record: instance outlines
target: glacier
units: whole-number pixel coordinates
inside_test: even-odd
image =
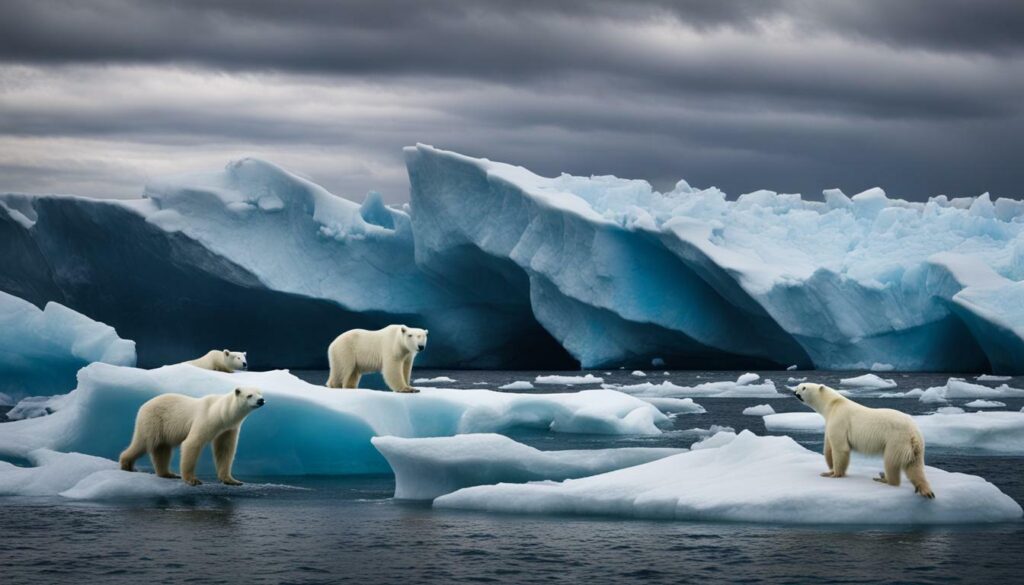
[[[65,393],[74,387],[76,371],[93,361],[133,367],[136,363],[136,347],[133,341],[120,338],[114,328],[92,320],[88,317],[55,302],[46,303],[42,310],[27,301],[0,291],[0,390],[9,400],[18,399],[33,394]]]
[[[374,437],[372,443],[387,460],[395,474],[395,499],[430,500],[465,487],[505,482],[518,483],[540,480],[559,480],[582,477],[633,466],[680,453],[686,449],[664,448],[628,448],[581,450],[542,451],[497,434],[464,434],[451,437],[423,438]]]
[[[181,364],[149,370],[95,363],[79,371],[77,388],[66,396],[57,412],[46,416],[0,424],[0,459],[19,462],[39,448],[116,459],[130,441],[136,411],[145,401],[161,393],[174,392],[195,396],[227,392],[238,386],[260,387],[268,405],[247,418],[242,431],[234,467],[235,475],[245,482],[245,475],[349,475],[388,472],[389,466],[370,442],[373,436],[429,437],[471,433],[501,432],[523,427],[553,432],[622,435],[657,435],[670,419],[651,404],[625,394],[603,389],[564,394],[521,394],[483,390],[424,388],[415,395],[359,389],[339,390],[309,384],[285,371],[220,373]],[[214,468],[208,448],[199,466],[200,478]]]
[[[681,180],[671,192],[655,192],[647,182],[606,176],[541,177],[521,167],[461,155],[422,144],[404,149],[412,197],[408,209],[389,208],[375,192],[359,204],[337,196],[310,180],[258,159],[235,160],[222,169],[152,180],[135,200],[101,200],[59,195],[0,194],[0,242],[9,257],[0,269],[0,289],[40,306],[52,300],[109,325],[139,343],[138,364],[150,367],[181,361],[217,346],[248,350],[253,368],[324,368],[326,344],[342,330],[400,322],[432,329],[432,344],[417,363],[437,367],[564,369],[608,367],[645,368],[774,368],[871,369],[1024,373],[1024,203],[1008,199],[935,197],[921,204],[890,198],[878,187],[853,196],[829,189],[821,202],[762,190],[730,199],[717,188],[696,189]]]
[[[912,417],[924,436],[927,448],[939,447],[973,452],[1024,455],[1024,412],[1004,411],[964,412],[961,408],[959,412],[947,411]],[[775,432],[823,432],[825,427],[824,419],[815,412],[790,412],[765,415],[763,421],[766,429]]]
[[[467,487],[433,500],[433,507],[524,514],[567,514],[692,521],[723,521],[790,524],[944,524],[1018,521],[1022,515],[1020,504],[980,477],[928,468],[928,479],[939,497],[929,501],[916,495],[908,483],[896,488],[873,482],[879,467],[854,461],[849,476],[841,480],[819,477],[824,464],[820,453],[811,452],[786,436],[758,436],[745,430],[730,440],[724,433],[718,447],[698,449],[621,470],[559,482],[541,482]]]

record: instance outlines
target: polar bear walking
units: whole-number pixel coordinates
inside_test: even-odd
[[[243,370],[247,369],[247,358],[245,352],[237,352],[224,349],[222,350],[212,350],[200,357],[183,363],[205,369],[222,372],[232,373],[237,370]]]
[[[930,499],[935,497],[924,474],[925,445],[922,435],[911,417],[894,409],[874,409],[859,404],[843,396],[831,388],[820,384],[802,383],[793,390],[796,397],[820,414],[826,420],[824,454],[829,471],[820,475],[827,477],[841,478],[845,476],[849,463],[851,450],[867,454],[883,454],[885,471],[875,480],[893,486],[900,486],[902,470],[915,488],[916,493]]]
[[[337,337],[328,348],[330,371],[327,386],[331,388],[357,388],[362,374],[381,371],[389,388],[396,392],[418,392],[411,385],[411,370],[416,355],[426,347],[428,331],[403,325],[390,325],[382,329],[374,331],[355,329],[346,332]]]
[[[181,444],[180,476],[189,486],[202,483],[195,477],[195,468],[199,457],[206,444],[212,442],[215,461],[219,480],[228,485],[243,485],[231,474],[241,423],[252,411],[266,404],[260,390],[253,388],[237,388],[227,394],[195,398],[179,394],[164,394],[147,401],[138,411],[131,445],[120,454],[120,469],[134,471],[134,462],[144,454],[148,453],[158,476],[165,478],[179,478],[169,468],[173,448]]]

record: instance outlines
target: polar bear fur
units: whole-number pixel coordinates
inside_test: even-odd
[[[219,480],[228,485],[242,485],[231,474],[241,423],[255,409],[262,407],[265,403],[260,390],[253,388],[237,388],[226,394],[195,398],[179,394],[164,394],[147,401],[138,411],[131,445],[120,455],[121,470],[134,471],[134,462],[144,454],[148,453],[157,475],[166,478],[179,478],[168,469],[173,448],[181,444],[180,477],[190,485],[197,485],[201,483],[195,476],[196,463],[205,445],[211,441]]]
[[[411,385],[411,370],[416,355],[426,347],[428,331],[403,325],[390,325],[382,329],[374,331],[355,329],[343,333],[332,342],[328,349],[330,372],[327,386],[333,388],[357,388],[362,374],[381,371],[388,387],[394,392],[417,392]]]
[[[821,476],[839,478],[845,476],[849,463],[851,450],[867,454],[883,454],[885,471],[875,480],[893,486],[900,486],[902,470],[920,495],[930,499],[935,497],[924,474],[925,445],[922,435],[911,417],[894,409],[878,409],[866,407],[843,396],[831,388],[820,384],[802,383],[794,389],[795,396],[824,417],[826,423],[824,449],[824,454],[829,470]]]
[[[237,370],[243,370],[247,369],[247,361],[246,352],[236,352],[226,349],[221,350],[211,350],[201,357],[196,359],[185,362],[186,363],[204,369],[222,372],[232,373]]]

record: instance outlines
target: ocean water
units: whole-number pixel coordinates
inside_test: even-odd
[[[25,583],[161,583],[174,581],[208,583],[674,583],[699,582],[794,583],[1018,583],[1024,573],[1024,522],[982,526],[884,528],[869,526],[826,527],[627,520],[595,517],[534,517],[440,510],[392,500],[392,476],[345,477],[241,477],[242,481],[282,483],[306,489],[240,495],[87,503],[51,498],[0,498],[0,581],[6,585]],[[768,402],[779,412],[807,410],[796,399],[696,399],[708,413],[676,416],[673,429],[657,437],[617,437],[545,433],[535,430],[511,433],[514,438],[542,449],[601,448],[627,446],[687,446],[700,437],[688,430],[718,425],[766,433],[760,418],[740,414],[748,406]],[[928,465],[983,476],[1024,504],[1024,458],[986,455],[929,448]],[[538,372],[416,371],[415,377],[448,376],[457,380],[446,387],[491,388],[516,380],[532,380]],[[667,376],[651,371],[647,380],[688,384],[736,378],[740,372],[672,372]],[[935,409],[914,399],[859,399],[862,403],[918,414]],[[949,374],[893,374],[902,390],[943,384]],[[847,373],[761,372],[781,384],[791,375],[834,384]],[[598,374],[613,383],[637,383],[627,371]],[[812,449],[821,449],[819,434],[792,436]],[[307,380],[322,384],[327,372],[295,372]],[[1006,408],[1021,409],[1024,399],[1008,399]],[[544,386],[538,392],[573,390],[565,387]],[[1009,383],[1024,388],[1024,378]]]

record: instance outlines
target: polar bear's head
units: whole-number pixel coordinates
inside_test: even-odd
[[[265,401],[260,390],[256,388],[246,387],[237,387],[234,391],[234,395],[235,399],[243,409],[252,410],[264,406]]]
[[[427,340],[428,330],[408,327],[403,325],[400,329],[402,345],[411,353],[416,353],[424,350],[426,346]]]
[[[247,370],[247,361],[246,352],[234,352],[224,348],[223,353],[224,364],[231,370]]]
[[[810,383],[802,383],[792,389],[796,398],[800,400],[819,413],[836,397],[840,396],[836,391],[822,384]]]

